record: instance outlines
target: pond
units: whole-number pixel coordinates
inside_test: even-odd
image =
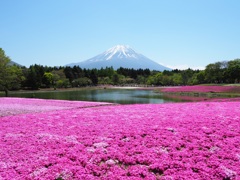
[[[50,99],[73,100],[86,101],[107,102],[123,104],[154,104],[172,102],[182,102],[183,100],[176,99],[167,97],[160,93],[157,93],[152,90],[129,89],[101,89],[81,88],[83,89],[74,90],[70,91],[70,90],[63,91],[63,90],[58,91],[58,90],[54,91],[40,92],[42,91],[28,92],[11,92],[10,95],[12,97],[22,97],[33,98]]]

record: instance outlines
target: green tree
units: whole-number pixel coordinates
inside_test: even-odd
[[[201,71],[197,73],[196,76],[197,80],[197,84],[201,84],[205,83],[205,71]]]
[[[156,72],[158,73],[153,73],[152,75],[148,77],[147,82],[148,85],[162,85],[162,80],[163,74],[160,72]]]
[[[228,68],[227,68],[225,73],[228,79],[228,82],[233,83],[239,83],[240,81],[240,59],[234,59],[236,60],[229,61],[228,64]]]
[[[91,82],[92,80],[93,85],[97,85],[98,84],[98,80],[97,71],[98,70],[94,69],[92,70],[91,71],[90,76]]]
[[[118,84],[119,82],[119,75],[117,73],[114,73],[113,77],[112,75],[112,81],[114,85]]]
[[[65,88],[70,87],[70,83],[68,79],[59,79],[61,80],[57,80],[56,83],[56,87],[59,88]]]
[[[54,78],[53,74],[49,72],[45,72],[42,79],[43,84],[45,84],[48,89],[51,85],[53,85],[53,82]]]
[[[28,72],[26,78],[25,86],[32,89],[33,90],[35,90],[39,88],[41,84],[40,83],[38,80],[36,71],[34,67],[35,66],[30,66],[30,69],[29,67]]]
[[[67,79],[69,79],[69,80],[71,84],[74,79],[74,75],[73,71],[71,67],[68,66],[64,68],[64,73]]]
[[[54,88],[64,88],[62,87],[66,88],[70,86],[69,79],[67,79],[63,68],[59,68],[58,70],[56,69],[50,72],[53,74],[53,82]]]
[[[99,77],[98,80],[98,84],[106,85],[107,84],[112,84],[112,80],[108,77]]]
[[[183,81],[183,85],[188,85],[191,80],[192,76],[193,76],[194,72],[192,69],[188,68],[188,69],[181,71],[182,81]]]
[[[72,81],[72,86],[75,87],[82,87],[92,85],[92,83],[91,79],[90,79],[86,77],[82,77],[84,78],[79,78]]]
[[[23,76],[22,77],[22,72],[20,67],[14,65],[10,65],[10,61],[11,61],[9,57],[5,55],[4,49],[0,48],[0,89],[2,89],[6,92],[5,93],[6,98],[8,95],[8,91],[12,89],[18,89],[20,88],[20,84]]]
[[[40,65],[38,65],[34,64],[36,65],[31,65],[27,71],[28,72],[25,72],[26,81],[24,82],[24,86],[28,88],[35,89],[35,90],[40,88],[42,84],[42,82],[43,76],[47,69],[49,69],[48,67],[44,67]]]
[[[145,77],[142,75],[138,75],[136,79],[136,83],[139,84],[146,84],[146,80],[147,81],[146,77]]]
[[[174,73],[172,77],[173,84],[176,85],[181,85],[183,83],[182,76],[182,75],[178,73]]]
[[[224,68],[223,70],[222,63],[220,62],[215,62],[217,63],[212,63],[207,65],[205,69],[205,77],[206,82],[211,83],[219,83],[223,81],[223,74]]]
[[[153,86],[154,84],[154,77],[153,76],[149,76],[147,79],[147,83],[146,81],[147,85],[149,85]]]
[[[154,83],[152,84],[159,86],[159,85],[163,85],[163,76],[164,76],[162,72],[160,72],[154,75]]]

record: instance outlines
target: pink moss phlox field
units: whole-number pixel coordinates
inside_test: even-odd
[[[61,110],[1,117],[0,122],[0,179],[63,179],[67,180],[76,179],[156,179],[168,180],[172,179],[176,180],[181,179],[240,179],[240,102],[199,102],[197,103],[176,103],[160,104],[103,106],[84,108],[76,108]]]
[[[201,86],[197,85],[195,86],[185,86],[169,87],[165,87],[160,90],[163,92],[201,92],[205,93],[210,92],[240,92],[240,87],[236,86]]]
[[[96,102],[78,101],[53,100],[33,99],[19,98],[0,98],[0,106],[1,104],[0,111],[0,116],[12,115],[28,113],[40,112],[58,110],[75,108],[92,107],[90,106],[106,105],[111,103]]]
[[[201,96],[197,96],[181,95],[181,96],[173,94],[166,94],[165,97],[173,98],[174,99],[178,99],[182,101],[189,102],[195,102],[204,101],[219,102],[225,102],[236,101],[240,101],[240,98],[237,97],[233,98],[225,98],[213,97]]]

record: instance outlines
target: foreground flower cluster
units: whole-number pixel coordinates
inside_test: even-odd
[[[197,85],[195,86],[188,86],[172,87],[166,87],[161,89],[162,92],[204,92],[202,93],[211,92],[227,92],[231,93],[240,92],[240,87],[238,86],[203,86]]]
[[[166,180],[173,179],[240,179],[240,102],[199,102],[197,103],[180,103],[137,105],[127,105],[103,106],[84,108],[79,108],[79,104],[68,109],[57,110],[0,117],[0,179],[93,179],[162,179]],[[7,103],[12,100],[5,98],[0,105]],[[66,106],[70,102],[65,100]]]

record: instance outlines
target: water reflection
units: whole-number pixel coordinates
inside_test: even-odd
[[[57,91],[45,92],[25,93],[17,93],[11,94],[11,96],[16,97],[28,97],[28,98],[32,97],[44,99],[51,99],[72,100],[91,101],[102,102],[109,102],[123,104],[150,104],[148,103],[154,104],[170,102],[176,102],[183,101],[175,98],[167,97],[166,97],[159,93],[156,93],[152,90],[127,89],[80,89],[76,91]]]

